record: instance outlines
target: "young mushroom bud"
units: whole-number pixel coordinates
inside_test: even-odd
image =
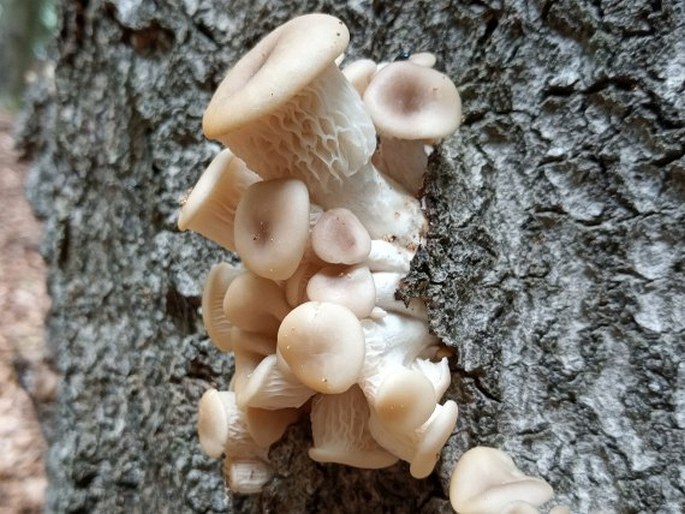
[[[401,184],[413,195],[417,194],[422,185],[427,163],[425,145],[449,136],[457,129],[461,120],[461,102],[457,89],[449,77],[430,68],[407,61],[390,63],[375,76],[364,93],[364,100],[380,137],[380,148],[373,162],[381,171]]]
[[[188,229],[198,233],[231,251],[235,251],[233,223],[236,207],[244,190],[261,179],[256,174],[248,169],[243,161],[235,157],[229,150],[225,149],[218,154],[206,169],[181,208],[178,220],[178,228],[183,231]]]
[[[357,264],[363,262],[369,255],[371,248],[371,239],[367,230],[352,212],[344,208],[336,208],[324,212],[314,226],[311,232],[312,248],[316,255],[325,262],[333,264]]]
[[[518,469],[510,456],[500,450],[486,447],[477,447],[469,450],[459,459],[452,473],[449,494],[451,504],[459,514],[497,514],[503,512],[517,512],[512,509],[522,502],[538,507],[553,497],[553,491],[549,484],[544,480],[527,476]]]
[[[356,382],[364,361],[364,333],[358,319],[349,309],[336,304],[324,302],[307,302],[293,309],[283,320],[278,332],[278,353],[292,373],[304,384],[318,392],[336,394],[344,392]]]
[[[283,280],[289,278],[296,270],[302,259],[309,235],[309,213],[310,207],[308,191],[304,183],[293,179],[280,179],[255,183],[245,191],[237,207],[235,215],[235,246],[246,267],[259,276],[273,280]]]
[[[232,350],[233,345],[234,325],[227,319],[223,310],[223,302],[227,289],[231,283],[242,271],[226,263],[218,263],[211,268],[204,285],[201,306],[204,325],[211,340],[220,351],[227,352]]]

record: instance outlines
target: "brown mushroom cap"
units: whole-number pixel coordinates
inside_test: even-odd
[[[363,365],[365,348],[364,334],[358,319],[349,309],[332,303],[320,302],[307,302],[293,309],[283,320],[278,332],[278,353],[296,377],[304,384],[318,392],[333,394],[342,393],[355,383]]]
[[[398,61],[387,65],[376,75],[367,88],[363,98],[379,134],[406,140],[432,140],[445,138],[456,130],[461,120],[461,102],[457,89],[449,77],[435,70],[407,61]]]
[[[367,230],[358,219],[350,210],[343,208],[334,208],[324,212],[313,227],[311,234],[312,246],[316,255],[324,261],[333,264],[356,264],[365,260],[369,255],[371,248],[371,239]]]
[[[344,51],[349,42],[349,33],[345,25],[337,18],[323,14],[307,14],[293,19],[277,28],[265,37],[230,70],[216,91],[203,117],[203,131],[209,139],[220,139],[222,134],[238,129],[283,104],[321,73]]]
[[[293,179],[278,179],[255,183],[246,190],[238,204],[235,215],[235,246],[246,267],[258,275],[273,280],[283,280],[289,278],[296,270],[302,259],[309,235],[309,196],[306,185],[301,181]]]

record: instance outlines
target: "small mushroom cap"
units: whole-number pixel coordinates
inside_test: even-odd
[[[377,70],[377,65],[375,61],[368,59],[359,59],[347,65],[341,70],[346,79],[351,83],[360,96],[363,96],[365,90]]]
[[[218,263],[211,268],[204,285],[201,305],[203,322],[210,338],[216,347],[223,352],[231,351],[233,346],[234,326],[226,317],[223,308],[223,299],[230,284],[242,271],[227,263]]]
[[[510,456],[500,450],[486,447],[477,447],[469,450],[458,461],[452,473],[450,484],[450,501],[454,509],[461,514],[493,514],[502,512],[513,503],[521,501],[538,507],[553,497],[553,491],[550,485],[544,480],[527,476],[518,469]]]
[[[223,308],[227,319],[239,328],[248,332],[255,332],[269,336],[276,335],[280,322],[290,309],[285,299],[283,290],[273,281],[245,272],[235,278],[228,288],[224,297]]]
[[[202,396],[199,403],[197,428],[200,444],[203,450],[208,456],[216,458],[221,456],[224,450],[224,445],[229,434],[229,421],[226,410],[225,399],[221,396],[227,394],[232,395],[233,393],[220,392],[215,389],[209,389]]]
[[[429,52],[412,53],[408,60],[418,65],[425,67],[432,68],[435,64],[437,60],[435,55]]]
[[[293,19],[277,28],[265,37],[230,70],[216,91],[203,117],[203,131],[209,139],[219,139],[221,135],[239,128],[283,104],[314,79],[344,51],[349,42],[349,31],[340,19],[324,14],[308,14]]]
[[[356,264],[365,260],[369,255],[371,248],[371,239],[368,232],[356,216],[350,210],[343,208],[334,208],[324,212],[314,226],[311,235],[313,249],[316,255],[324,261],[333,264]]]
[[[386,377],[381,384],[373,403],[374,409],[378,417],[379,421],[402,431],[409,431],[417,428],[429,419],[435,408],[436,403],[435,398],[436,394],[432,384],[421,372],[407,369],[393,373]]]
[[[246,190],[238,204],[235,215],[235,246],[246,267],[258,275],[273,280],[285,280],[294,273],[302,259],[309,235],[309,195],[306,185],[301,181],[293,179],[279,179],[255,183]]]
[[[375,306],[376,293],[373,279],[368,267],[361,265],[349,267],[331,266],[323,268],[311,277],[306,288],[307,295],[310,300],[335,303],[347,307],[360,319],[368,317]]]
[[[453,133],[461,122],[461,100],[454,83],[445,75],[435,70],[407,61],[398,61],[385,66],[373,79],[366,90],[363,98],[379,134],[407,140],[432,140],[445,138]]]
[[[355,383],[363,365],[365,350],[364,332],[358,319],[349,309],[336,304],[324,302],[307,302],[292,310],[282,321],[278,334],[278,353],[296,377],[304,384],[318,392],[333,394],[342,393]]]

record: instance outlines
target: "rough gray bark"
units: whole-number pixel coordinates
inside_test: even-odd
[[[180,2],[74,0],[64,5],[54,83],[37,93],[24,121],[24,148],[35,159],[30,192],[34,206],[47,222],[45,246],[53,305],[48,328],[56,366],[63,378],[57,405],[44,411],[49,440],[49,509],[53,512],[450,512],[445,487],[454,461],[469,445],[484,444],[505,448],[525,471],[545,477],[574,512],[679,512],[684,502],[682,464],[685,460],[685,270],[685,127],[685,7],[680,0],[579,0],[495,2],[309,1],[299,7],[281,2]],[[205,387],[227,385],[233,363],[213,350],[201,329],[197,311],[202,275],[225,254],[198,236],[176,233],[176,200],[196,179],[218,147],[200,136],[201,114],[225,69],[264,34],[293,15],[318,10],[344,18],[353,36],[350,55],[387,59],[404,49],[433,50],[462,93],[466,120],[432,164],[425,205],[432,222],[429,240],[418,256],[407,291],[430,299],[434,331],[457,350],[449,396],[460,404],[458,428],[432,478],[413,481],[405,465],[373,472],[312,463],[305,455],[309,434],[306,422],[293,428],[271,454],[279,475],[259,497],[224,497],[219,462],[201,455],[194,433],[195,404]]]

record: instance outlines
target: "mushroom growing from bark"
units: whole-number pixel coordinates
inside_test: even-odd
[[[406,244],[416,244],[425,228],[425,221],[417,201],[399,190],[372,167],[370,160],[376,145],[373,124],[359,96],[340,71],[334,61],[345,49],[349,41],[349,33],[343,23],[335,17],[321,14],[311,14],[298,17],[277,28],[263,39],[230,70],[216,91],[204,115],[203,128],[207,137],[220,140],[264,179],[295,177],[306,182],[313,201],[326,208],[345,207],[354,212],[375,238],[392,237]]]
[[[515,512],[522,501],[537,508],[553,497],[553,490],[547,482],[541,479],[527,476],[518,469],[510,456],[498,449],[485,447],[476,447],[467,451],[458,461],[452,473],[449,494],[451,505],[460,514],[498,514],[502,512]]]
[[[426,145],[451,135],[458,128],[461,118],[461,101],[454,83],[445,75],[428,67],[406,61],[392,62],[377,73],[365,91],[364,100],[380,137],[380,146],[374,158],[375,165],[384,173],[400,183],[411,195],[417,195],[422,186],[427,163]]]

